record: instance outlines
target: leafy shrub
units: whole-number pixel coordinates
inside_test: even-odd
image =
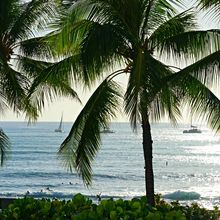
[[[17,199],[14,203],[9,205],[7,209],[3,209],[0,215],[0,220],[217,220],[220,216],[220,211],[216,208],[213,210],[208,210],[201,207],[196,204],[192,204],[191,206],[182,206],[177,202],[167,203],[158,196],[156,196],[156,207],[151,207],[146,205],[146,197],[136,198],[129,200],[112,200],[114,199],[103,200],[98,204],[93,203],[90,199],[80,194],[76,194],[72,200],[67,201],[43,199],[40,200],[31,198]]]

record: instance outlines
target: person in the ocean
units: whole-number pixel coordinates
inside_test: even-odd
[[[46,190],[50,191],[54,191],[52,190],[48,187],[47,186]]]

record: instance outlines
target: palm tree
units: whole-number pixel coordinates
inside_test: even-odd
[[[44,102],[44,98],[36,100],[33,95],[33,99],[27,99],[32,81],[39,76],[43,69],[47,68],[52,65],[50,62],[46,62],[50,56],[50,49],[47,44],[40,35],[43,35],[43,30],[45,33],[45,28],[52,19],[56,13],[55,6],[52,1],[48,1],[34,0],[30,1],[10,0],[1,0],[0,3],[0,80],[0,109],[1,113],[8,109],[12,109],[19,116],[23,111],[29,119],[36,120]],[[55,95],[66,94],[70,95],[74,93],[69,84],[60,77],[60,85],[53,85],[48,79],[48,82],[44,81],[38,88],[38,95],[40,90],[47,88],[47,90],[41,93],[42,95],[47,91],[48,95],[50,99]],[[1,166],[6,156],[10,146],[9,140],[5,133],[1,130],[0,133],[0,144]],[[63,85],[65,91],[59,93],[61,85]],[[49,87],[50,92],[48,92]]]
[[[100,83],[76,119],[69,134],[60,147],[59,152],[64,163],[71,171],[75,169],[82,177],[86,185],[92,184],[92,163],[101,145],[100,131],[107,126],[116,113],[122,100],[124,100],[124,109],[134,131],[140,123],[142,128],[146,193],[148,204],[154,205],[154,180],[152,160],[153,156],[152,152],[153,142],[151,134],[151,121],[157,121],[166,116],[175,125],[181,115],[181,105],[188,103],[194,112],[206,116],[209,123],[218,131],[220,127],[220,100],[208,89],[207,82],[212,82],[216,74],[209,78],[205,71],[194,71],[196,66],[203,66],[203,61],[194,62],[208,55],[218,46],[216,42],[219,36],[215,30],[203,31],[196,30],[195,16],[192,10],[178,13],[173,6],[174,1],[148,0],[89,0],[77,2],[67,13],[66,11],[59,24],[62,28],[57,32],[58,36],[56,41],[61,43],[58,48],[68,54],[62,65],[66,67],[70,65],[76,79],[90,88],[95,83]],[[194,61],[193,65],[178,71],[174,67],[167,64],[162,58],[174,61]],[[128,81],[125,93],[122,92],[122,88],[116,83],[117,76],[122,74],[128,75]],[[65,63],[67,59],[73,62]]]
[[[201,7],[202,5],[202,8],[207,8],[205,9],[209,8],[213,8],[218,15],[219,17],[220,2],[219,0],[197,0],[197,4],[198,2]]]

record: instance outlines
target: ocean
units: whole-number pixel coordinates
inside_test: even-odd
[[[102,147],[93,164],[93,183],[90,188],[86,188],[81,179],[77,174],[68,172],[66,168],[62,166],[62,162],[57,158],[57,152],[60,145],[67,135],[71,127],[72,123],[64,123],[64,133],[58,133],[54,132],[59,123],[55,122],[39,122],[33,125],[28,125],[24,122],[0,122],[2,129],[8,134],[13,146],[10,155],[4,166],[0,168],[0,197],[22,197],[26,195],[38,198],[48,197],[48,198],[71,199],[74,194],[81,193],[95,200],[99,194],[103,198],[121,198],[128,199],[145,195],[144,171],[141,133],[141,129],[136,133],[132,132],[129,123],[112,123],[110,128],[115,132],[111,133],[102,134]],[[172,127],[169,123],[152,124],[153,150],[153,161],[155,180],[155,193],[159,193],[167,200],[178,200],[183,203],[197,202],[208,209],[214,206],[220,206],[220,135],[215,135],[208,129],[203,127],[201,134],[183,134],[183,130],[187,128],[186,124],[179,124],[178,127]]]

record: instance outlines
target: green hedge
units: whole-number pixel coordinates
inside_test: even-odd
[[[216,208],[213,210],[208,210],[198,206],[197,204],[193,204],[190,206],[181,206],[177,201],[170,204],[165,202],[158,196],[156,196],[156,207],[150,207],[146,205],[146,197],[136,198],[129,200],[121,200],[123,199],[115,200],[111,199],[107,200],[103,200],[98,204],[93,203],[90,199],[80,194],[74,196],[72,200],[67,201],[43,199],[42,200],[30,198],[18,199],[13,203],[9,205],[7,209],[3,209],[0,214],[0,219],[3,220],[217,220],[220,216],[220,211]]]

